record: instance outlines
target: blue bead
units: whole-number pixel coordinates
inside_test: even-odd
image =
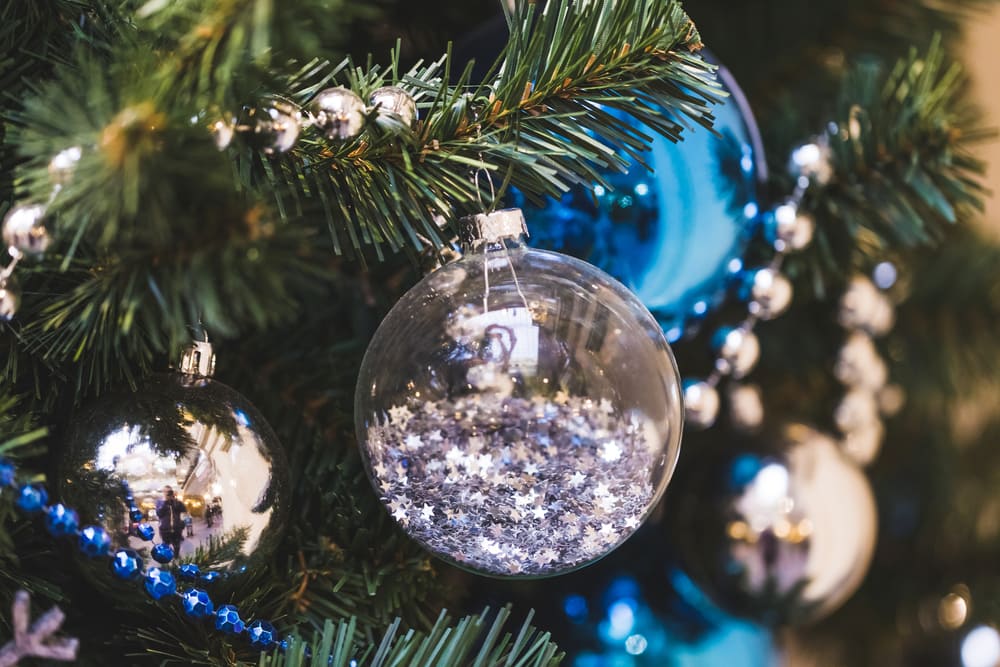
[[[274,645],[276,641],[276,629],[270,622],[263,620],[255,620],[247,626],[247,632],[251,646],[259,650],[264,651],[270,650]]]
[[[113,574],[119,578],[125,580],[130,580],[138,577],[142,570],[142,561],[138,553],[131,549],[120,548],[112,555],[111,567]]]
[[[29,513],[36,513],[42,510],[48,501],[47,493],[43,486],[32,484],[21,485],[16,502],[17,506],[22,510]]]
[[[225,605],[216,610],[216,621],[215,623],[216,629],[231,634],[241,634],[244,630],[244,621],[240,618],[238,610],[234,605]]]
[[[56,504],[48,509],[46,516],[46,525],[49,532],[55,537],[69,536],[75,533],[79,524],[79,519],[77,513],[72,509],[68,508],[61,504]]]
[[[218,572],[214,571],[208,571],[200,575],[201,580],[206,583],[211,583],[221,578],[222,574]]]
[[[197,579],[200,573],[200,569],[199,566],[193,563],[186,563],[179,566],[178,573],[181,578],[187,580],[193,580]]]
[[[82,552],[89,557],[93,558],[106,555],[111,545],[111,539],[107,531],[100,527],[96,526],[86,526],[80,531],[79,547]]]
[[[130,509],[130,518],[135,522],[140,522],[144,518],[144,514],[141,510],[137,508]]]
[[[172,574],[169,572],[156,567],[152,567],[146,572],[145,583],[145,588],[148,594],[155,600],[159,600],[176,592],[176,583]]]
[[[6,459],[0,459],[0,486],[11,487],[15,485],[16,477],[16,469],[12,462]]]
[[[172,547],[164,543],[161,543],[154,546],[151,551],[151,555],[153,559],[162,564],[168,563],[173,559],[174,555]]]
[[[151,524],[145,523],[140,523],[136,528],[136,534],[142,539],[148,541],[154,540],[155,530]]]
[[[197,618],[204,618],[213,614],[214,608],[213,604],[207,592],[196,588],[192,588],[182,593],[182,602],[185,612],[190,616]]]

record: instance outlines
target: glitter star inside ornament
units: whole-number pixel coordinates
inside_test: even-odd
[[[399,301],[376,332],[361,368],[356,403],[356,428],[372,482],[388,511],[408,534],[434,554],[470,570],[493,576],[547,577],[579,568],[609,553],[636,530],[662,495],[677,460],[682,423],[679,378],[670,350],[654,318],[625,287],[591,265],[560,254],[529,249],[519,242],[524,220],[516,209],[464,219],[465,256],[429,275]]]

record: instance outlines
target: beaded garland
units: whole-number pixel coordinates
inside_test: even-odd
[[[228,635],[245,637],[251,647],[265,653],[276,648],[285,653],[297,640],[292,636],[279,637],[276,628],[270,621],[262,619],[245,620],[236,605],[228,604],[216,608],[207,590],[189,585],[194,582],[209,584],[225,576],[222,572],[201,570],[197,564],[184,563],[168,569],[175,556],[171,547],[163,543],[152,546],[152,557],[160,564],[143,570],[143,561],[137,552],[127,548],[111,549],[112,538],[104,528],[95,525],[79,526],[78,512],[60,503],[48,505],[48,493],[43,485],[34,483],[18,484],[14,463],[0,458],[0,491],[11,490],[16,493],[15,506],[27,515],[43,517],[46,528],[53,537],[76,539],[80,552],[92,559],[108,558],[110,572],[119,580],[141,583],[147,594],[154,600],[177,599],[188,616],[194,619],[211,619],[216,629]],[[146,541],[152,541],[155,532],[153,526],[146,521],[127,484],[123,483],[123,495],[135,524],[132,529],[135,535]],[[186,582],[183,589],[178,582]]]

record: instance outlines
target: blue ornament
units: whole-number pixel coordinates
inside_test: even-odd
[[[0,486],[7,487],[11,487],[15,485],[16,479],[16,469],[12,462],[6,459],[0,459]]]
[[[75,533],[79,524],[79,519],[77,514],[73,509],[68,508],[61,504],[56,504],[48,509],[46,515],[46,526],[51,535],[55,537],[61,537],[71,535]]]
[[[218,572],[214,571],[208,571],[200,575],[201,581],[208,583],[212,583],[221,578],[222,574]]]
[[[123,580],[130,580],[135,578],[142,572],[142,560],[138,553],[131,549],[122,548],[115,551],[112,557],[111,564],[111,569],[114,575]]]
[[[18,495],[16,502],[17,507],[28,513],[36,513],[42,511],[48,501],[47,492],[43,486],[35,484],[26,484],[21,486]]]
[[[677,341],[692,323],[721,303],[733,263],[739,263],[759,219],[758,188],[766,179],[766,166],[757,126],[740,88],[726,69],[719,67],[719,79],[730,96],[713,108],[717,135],[699,126],[685,133],[683,142],[674,143],[641,124],[635,129],[655,138],[650,151],[641,156],[653,172],[625,153],[619,154],[628,164],[626,173],[609,170],[601,173],[612,188],[576,186],[559,200],[549,198],[542,207],[528,203],[520,193],[514,193],[514,204],[524,209],[532,246],[570,254],[594,264],[625,283],[659,320],[670,342]],[[634,125],[624,114],[607,108],[605,112]]]
[[[144,516],[143,511],[135,507],[130,509],[130,516],[133,522],[139,522],[143,520]]]
[[[178,573],[181,578],[187,580],[193,580],[197,579],[200,573],[200,569],[198,565],[193,563],[186,563],[178,566]]]
[[[151,541],[155,535],[155,530],[151,524],[147,523],[140,523],[135,530],[137,535],[142,539],[146,541]]]
[[[162,564],[170,563],[174,556],[173,548],[163,542],[154,546],[151,551],[151,555],[154,560]]]
[[[238,610],[234,605],[225,605],[216,610],[216,629],[231,634],[240,634],[245,630],[244,621],[240,618]]]
[[[251,646],[262,651],[266,651],[270,649],[275,645],[276,639],[276,629],[270,622],[263,620],[255,620],[247,626],[247,632]]]
[[[204,618],[213,614],[214,610],[213,604],[207,592],[198,588],[193,588],[185,591],[181,594],[183,606],[186,614],[195,618]]]
[[[91,525],[83,528],[80,533],[79,542],[79,549],[87,556],[93,558],[107,555],[109,549],[111,545],[111,537],[103,528]]]
[[[159,600],[176,592],[176,583],[174,577],[170,572],[157,567],[150,567],[146,574],[145,581],[145,588],[148,594],[155,600]]]

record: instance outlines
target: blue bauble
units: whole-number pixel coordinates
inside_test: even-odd
[[[515,203],[524,209],[532,246],[570,254],[599,266],[631,288],[659,321],[671,342],[681,337],[688,323],[711,311],[722,300],[730,274],[741,267],[741,260],[759,215],[758,187],[766,178],[766,165],[756,124],[740,88],[726,69],[720,67],[719,79],[730,96],[714,108],[716,135],[698,125],[685,133],[684,141],[675,144],[643,126],[643,133],[654,138],[651,149],[642,159],[654,172],[622,153],[629,165],[627,173],[603,172],[612,189],[575,187],[559,200],[549,199],[543,208],[531,204],[519,193],[514,193]]]

